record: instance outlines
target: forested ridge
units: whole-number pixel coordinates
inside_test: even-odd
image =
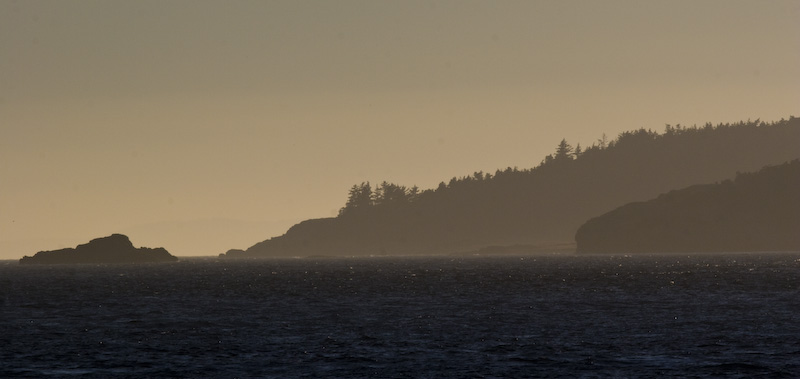
[[[700,183],[711,183],[731,178],[738,172],[754,171],[766,165],[777,164],[800,157],[800,119],[792,117],[774,122],[750,121],[689,127],[667,125],[661,133],[646,128],[624,132],[610,140],[604,136],[588,146],[572,145],[563,139],[553,152],[531,169],[505,168],[492,173],[477,172],[440,183],[436,189],[423,189],[385,182],[376,185],[366,182],[351,186],[345,204],[337,217],[303,221],[289,229],[286,234],[256,244],[245,251],[232,249],[227,256],[280,256],[447,253],[479,249],[488,246],[532,245],[547,246],[572,242],[576,231],[585,221],[629,202],[646,200],[668,191]]]
[[[669,192],[649,201],[630,203],[586,222],[576,233],[577,251],[581,253],[697,252],[788,251],[800,251],[800,160],[796,160],[779,165],[766,167],[755,173],[739,173],[735,179],[713,184],[697,185]]]

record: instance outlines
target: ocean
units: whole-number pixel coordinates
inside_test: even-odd
[[[164,377],[214,378],[299,377],[389,378],[624,377],[800,377],[800,253],[754,253],[717,255],[574,255],[366,258],[228,260],[213,258],[186,258],[174,263],[151,264],[22,266],[15,261],[0,261],[0,377],[70,378],[101,377],[159,378]]]

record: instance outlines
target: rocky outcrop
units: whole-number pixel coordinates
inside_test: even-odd
[[[166,262],[178,261],[176,257],[172,255],[164,248],[135,248],[127,236],[120,234],[114,234],[110,236],[92,240],[88,243],[79,245],[75,248],[68,248],[50,251],[41,251],[32,256],[26,256],[20,259],[20,264],[58,264],[81,263],[133,263]]]

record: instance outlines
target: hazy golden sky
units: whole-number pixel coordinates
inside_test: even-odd
[[[601,136],[641,127],[662,130],[665,123],[697,124],[759,118],[772,121],[800,113],[800,1],[530,1],[88,1],[0,0],[0,259],[14,259],[43,250],[67,247],[116,232],[129,235],[136,246],[165,247],[175,255],[209,255],[247,246],[282,233],[297,220],[335,215],[352,183],[384,181],[430,188],[452,177],[513,166],[525,168],[537,165],[562,139],[587,145]]]

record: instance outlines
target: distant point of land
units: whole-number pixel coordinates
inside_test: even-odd
[[[800,161],[794,160],[785,164],[766,167],[755,173],[739,173],[735,179],[713,184],[697,185],[666,193],[648,201],[630,203],[588,221],[577,230],[576,238],[578,253],[641,253],[780,251],[800,251]]]
[[[68,248],[50,251],[41,251],[32,256],[26,256],[20,259],[20,264],[65,264],[88,263],[92,264],[103,263],[136,263],[171,262],[179,260],[163,248],[135,248],[127,236],[120,234],[114,234],[107,237],[94,239],[87,243],[79,245],[75,248]]]
[[[354,184],[346,193],[346,200],[337,217],[306,220],[294,225],[284,234],[259,242],[244,250],[231,250],[221,256],[229,258],[334,256],[438,255],[460,252],[483,255],[555,251],[562,252],[570,251],[578,228],[589,220],[629,203],[645,201],[674,190],[699,184],[720,182],[735,177],[737,172],[754,172],[765,166],[779,164],[800,158],[800,118],[791,117],[773,122],[754,120],[696,126],[666,125],[663,132],[646,129],[627,131],[610,138],[603,136],[589,146],[573,145],[564,140],[556,145],[554,153],[543,158],[531,156],[530,164],[541,163],[530,169],[506,168],[491,173],[482,171],[441,182],[436,188],[426,189],[387,182]],[[783,214],[780,206],[760,216]],[[767,239],[777,229],[770,229],[759,235]],[[578,241],[578,251],[585,247],[586,238]],[[723,221],[734,213],[721,213]]]

